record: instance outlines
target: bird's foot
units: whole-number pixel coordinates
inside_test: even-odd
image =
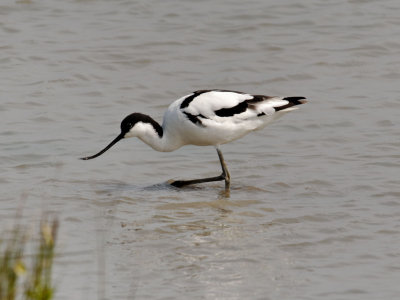
[[[167,183],[175,187],[178,187],[179,188],[184,186],[187,185],[186,181],[180,180],[168,180]]]
[[[228,178],[228,187],[229,189],[229,178],[230,177],[227,177],[224,173],[219,176],[207,178],[190,180],[169,180],[168,183],[169,184],[176,187],[181,187],[194,184],[209,182],[220,181],[225,180],[225,186],[227,186],[227,179]]]

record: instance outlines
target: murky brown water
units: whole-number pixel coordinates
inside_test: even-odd
[[[61,222],[59,253],[55,273],[58,299],[397,299],[399,294],[400,266],[400,86],[400,1],[389,1],[230,1],[67,1],[3,1],[0,5],[0,94],[1,129],[0,226],[5,229],[11,224],[17,208],[22,206],[27,223],[40,219],[44,211],[57,214]],[[223,183],[206,184],[180,190],[168,187],[164,181],[173,178],[189,178],[219,174],[216,151],[209,147],[184,147],[173,153],[156,153],[138,140],[125,140],[99,159],[85,162],[76,158],[100,151],[119,131],[119,123],[125,115],[135,111],[147,113],[159,121],[170,102],[194,90],[207,88],[233,89],[258,94],[307,96],[311,101],[264,130],[222,147],[232,178],[231,195],[223,194]]]

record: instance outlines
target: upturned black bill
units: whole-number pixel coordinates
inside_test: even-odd
[[[92,156],[84,157],[79,159],[85,160],[89,160],[97,157],[101,155],[109,149],[120,140],[123,138],[124,138],[124,134],[121,133],[121,134],[116,137],[111,143],[98,153]]]

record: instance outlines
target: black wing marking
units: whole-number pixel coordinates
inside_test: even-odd
[[[196,125],[203,127],[204,127],[204,126],[200,118],[200,117],[205,118],[204,116],[200,114],[201,115],[197,115],[197,116],[184,111],[185,112],[183,112],[190,121]]]
[[[200,95],[204,93],[209,92],[209,90],[197,90],[199,91],[195,91],[192,95],[188,96],[182,103],[181,102],[180,109],[183,109],[189,106],[189,105],[193,100],[195,98]]]
[[[207,119],[206,117],[200,114],[196,116],[185,111],[182,110],[187,107],[188,107],[193,100],[200,95],[204,93],[215,91],[224,92],[232,92],[240,94],[245,94],[245,93],[234,91],[228,90],[217,89],[213,90],[198,90],[194,92],[192,92],[194,93],[183,100],[180,106],[180,108],[182,111],[191,122],[197,125],[204,127],[200,118]],[[244,103],[241,107],[237,108],[233,108],[235,111],[242,110],[241,113],[242,112],[246,110],[248,106],[248,105]],[[226,114],[226,116],[230,116],[230,112],[229,109],[223,109],[219,110],[221,114]],[[240,112],[235,112],[235,114],[240,113]]]
[[[228,108],[224,108],[217,110],[214,112],[217,116],[222,117],[230,117],[236,114],[239,114],[247,110],[248,106],[248,102],[244,101],[236,105],[236,106]]]
[[[274,107],[275,111],[279,111],[293,106],[302,104],[306,103],[306,98],[304,97],[286,97],[282,99],[285,100],[289,102],[288,104],[282,106],[276,107]]]
[[[223,108],[216,111],[215,112],[216,115],[220,117],[230,117],[236,114],[239,114],[244,112],[248,109],[255,109],[255,107],[253,104],[264,101],[272,97],[261,95],[250,95],[254,98],[246,100],[245,100],[237,104],[236,106],[228,108]]]
[[[189,96],[181,103],[180,108],[181,109],[188,107],[189,105],[194,99],[195,98],[204,93],[215,91],[220,92],[230,92],[240,94],[247,94],[242,92],[229,90],[218,89],[214,89],[212,90],[200,90],[194,91],[192,95]],[[261,96],[264,97],[266,96]],[[254,97],[256,97],[255,95]]]

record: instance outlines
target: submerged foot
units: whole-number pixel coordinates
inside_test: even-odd
[[[184,186],[188,184],[184,182],[186,181],[178,180],[169,180],[167,183],[175,187],[178,187],[179,188]]]
[[[181,187],[194,184],[209,182],[220,181],[225,180],[225,186],[226,188],[229,188],[229,176],[227,180],[227,178],[225,174],[221,174],[220,176],[213,177],[200,179],[188,180],[169,180],[168,183],[169,184],[176,187]],[[228,187],[227,186],[227,181],[228,183]]]

